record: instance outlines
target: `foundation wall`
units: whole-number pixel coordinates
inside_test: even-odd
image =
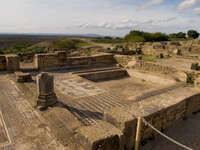
[[[169,73],[174,73],[178,71],[174,68],[166,66],[163,66],[158,64],[147,62],[142,61],[138,61],[136,64],[136,65],[133,66],[133,69],[143,70],[145,71],[154,72]]]
[[[15,55],[1,55],[0,58],[0,71],[7,71],[11,72],[18,71],[20,69],[20,65],[19,63],[20,61],[19,56]]]
[[[38,70],[43,69],[53,68],[65,65],[66,61],[66,53],[61,51],[59,52],[54,53],[42,54],[36,54],[34,57],[34,62],[35,68],[40,69]]]
[[[191,96],[180,101],[176,103],[172,102],[174,104],[168,104],[167,108],[164,104],[162,107],[156,106],[152,104],[147,106],[143,108],[144,110],[144,114],[138,115],[146,119],[148,122],[161,131],[163,131],[169,128],[176,122],[184,119],[191,116],[194,113],[199,112],[200,108],[200,94],[196,94],[196,95]],[[121,130],[123,134],[121,138],[121,143],[122,147],[126,147],[129,150],[133,148],[135,144],[134,142],[136,133],[137,119],[137,117],[133,117],[134,115],[131,117],[127,118],[127,110],[120,110],[120,108],[112,108],[114,109],[110,110],[104,114],[104,120],[112,124]],[[156,135],[156,132],[154,131],[148,126],[143,123],[142,122],[141,137],[141,141],[144,141],[149,139]],[[128,112],[130,116],[130,114],[132,113]]]
[[[102,66],[115,64],[116,62],[114,58],[114,55],[110,54],[103,54],[105,55],[100,55],[88,57],[69,57],[67,60],[67,64],[71,66],[77,66],[75,65],[80,66],[78,65],[82,66],[80,65],[85,66]]]
[[[117,63],[121,65],[122,66],[126,66],[129,62],[130,61],[132,60],[133,56],[121,55],[115,55],[114,57]]]
[[[64,52],[55,52],[57,53],[47,54],[39,54],[35,55],[34,60],[35,67],[39,69],[49,69],[58,67],[63,66],[67,66],[71,67],[76,66],[94,67],[110,65],[114,65],[116,62],[113,55],[107,55],[109,54],[93,56],[89,57],[66,57],[66,53]]]

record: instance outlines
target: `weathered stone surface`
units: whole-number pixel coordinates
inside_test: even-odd
[[[177,55],[182,56],[183,54],[182,55],[182,51],[183,50],[179,49],[178,48]]]
[[[200,63],[192,63],[191,65],[191,69],[194,70],[199,70],[200,69],[199,64]]]
[[[136,103],[129,108],[128,111],[138,117],[139,116],[143,117],[158,130],[163,130],[167,129],[173,125],[173,124],[179,120],[181,120],[190,115],[194,112],[196,112],[200,110],[200,101],[199,97],[200,97],[198,90],[191,88],[187,87],[183,87],[175,90],[169,91],[158,96],[156,96],[149,98],[144,101],[143,101]],[[144,140],[150,138],[150,137],[155,135],[155,132],[148,126],[144,124],[143,125],[141,132],[141,136],[142,140]]]
[[[31,77],[30,73],[16,72],[15,73],[15,74],[17,82],[31,82],[32,81],[32,77]]]
[[[54,92],[54,77],[50,75],[47,73],[41,73],[41,74],[37,76],[37,94],[38,92],[37,106],[40,106],[47,107],[56,103],[57,99],[56,94]]]
[[[80,128],[76,130],[77,133],[76,138],[84,148],[86,150],[120,150],[120,138],[118,138],[122,135],[121,131],[112,125],[106,122],[101,121],[96,124],[97,125],[89,126],[85,126]]]
[[[137,119],[132,115],[125,110],[121,108],[115,107],[116,108],[111,108],[111,109],[105,112],[104,113],[104,120],[112,124],[116,127],[120,129],[122,131],[123,135],[121,137],[121,147],[128,149],[128,150],[133,149],[135,142],[134,144],[136,132]]]
[[[0,71],[5,71],[6,69],[6,57],[4,56],[0,56]]]
[[[7,71],[18,71],[20,67],[19,62],[20,61],[18,56],[16,55],[7,55],[6,58],[6,62],[7,64],[6,65]]]

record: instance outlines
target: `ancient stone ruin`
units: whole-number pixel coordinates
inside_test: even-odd
[[[55,93],[54,92],[54,78],[53,76],[48,74],[49,73],[42,73],[37,76],[37,94],[38,92],[37,106],[46,107],[54,105],[57,101],[57,98]]]
[[[31,82],[32,80],[32,78],[30,73],[16,72],[15,71],[16,81],[19,82]]]

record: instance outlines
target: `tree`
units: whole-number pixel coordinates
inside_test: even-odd
[[[191,38],[195,39],[199,37],[199,33],[195,30],[189,30],[187,33],[188,37]]]
[[[169,34],[169,36],[171,39],[182,38],[180,39],[185,39],[186,37],[186,33],[180,32],[179,33],[175,33]]]
[[[185,40],[186,36],[186,33],[180,32],[176,34],[176,38],[184,38]]]

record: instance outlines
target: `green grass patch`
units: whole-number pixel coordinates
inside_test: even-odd
[[[57,40],[53,41],[53,47],[54,47],[58,49],[72,49],[81,48],[81,47],[89,45],[90,44],[86,42],[81,40],[75,39],[65,39],[61,40]]]
[[[150,62],[156,62],[156,59],[154,58],[145,57],[144,56],[143,61]]]

